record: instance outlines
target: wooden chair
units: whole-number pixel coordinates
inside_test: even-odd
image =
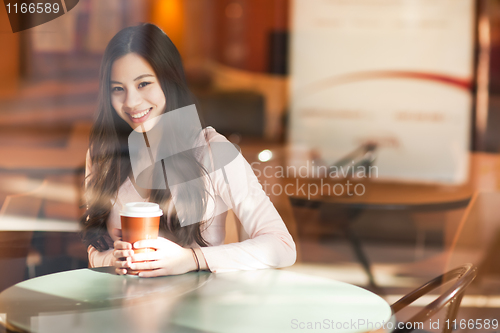
[[[437,277],[411,292],[400,299],[391,306],[394,314],[396,314],[421,297],[427,294],[431,291],[446,284],[451,281],[456,280],[454,284],[436,299],[421,310],[405,323],[416,323],[425,322],[448,304],[447,322],[451,325],[442,325],[443,329],[443,333],[451,333],[453,329],[452,323],[456,319],[462,298],[467,288],[472,282],[476,276],[477,272],[476,267],[471,264],[466,264]],[[392,333],[412,332],[415,328],[409,328],[405,327],[403,328],[396,328]]]
[[[500,225],[498,221],[500,210],[498,203],[500,199],[500,193],[496,192],[476,192],[473,197],[462,219],[452,234],[453,238],[447,248],[447,252],[445,264],[445,270],[454,267],[464,262],[470,262],[478,267],[478,272],[476,282],[489,275],[493,277],[498,277],[500,271],[498,263],[500,256]]]
[[[265,115],[264,113],[265,122],[264,137],[270,140],[274,140],[278,139],[281,132],[281,120],[287,107],[288,99],[288,80],[286,76],[261,73],[255,73],[234,68],[217,63],[209,63],[206,69],[212,76],[214,88],[219,91],[232,92],[241,90],[257,93],[263,96]],[[233,111],[238,113],[238,110]]]

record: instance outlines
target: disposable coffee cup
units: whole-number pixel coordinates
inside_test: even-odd
[[[142,240],[155,239],[158,237],[160,216],[164,215],[158,204],[146,202],[134,202],[125,204],[120,212],[122,233],[122,241],[129,242],[133,245],[136,242]],[[134,253],[142,253],[156,251],[152,248],[148,248],[134,249],[133,247]],[[128,270],[128,274],[136,274],[139,272]]]

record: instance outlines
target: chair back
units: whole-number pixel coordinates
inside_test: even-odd
[[[447,318],[450,323],[456,318],[462,298],[467,288],[475,278],[477,273],[477,268],[471,264],[465,264],[437,277],[411,292],[400,299],[391,306],[392,311],[395,314],[429,292],[451,281],[456,280],[456,282],[436,299],[429,304],[407,321],[412,323],[419,322],[424,322],[435,314],[447,305],[450,304],[448,311]],[[414,329],[402,328],[394,330],[394,332],[409,332]],[[453,327],[444,325],[443,332],[451,332]]]
[[[484,275],[493,274],[499,274],[500,270],[495,263],[499,261],[500,256],[497,248],[500,243],[500,223],[498,217],[500,213],[500,207],[497,202],[500,202],[500,193],[496,192],[477,192],[473,196],[459,224],[455,227],[456,231],[452,232],[453,238],[448,241],[445,271],[462,263],[469,262],[478,267],[478,274],[477,279],[481,279]]]

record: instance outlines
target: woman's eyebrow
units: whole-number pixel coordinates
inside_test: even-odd
[[[134,79],[134,81],[140,80],[141,79],[145,77],[154,77],[154,75],[152,74],[143,74]],[[113,84],[123,84],[120,82],[111,80],[110,83]]]
[[[154,77],[154,75],[152,74],[143,74],[134,79],[134,81],[140,80],[141,79],[145,77]]]

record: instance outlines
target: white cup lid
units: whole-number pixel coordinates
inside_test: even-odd
[[[131,203],[126,203],[122,208],[120,212],[120,216],[135,217],[153,217],[162,216],[163,212],[160,208],[158,204],[154,203],[146,202],[133,202]]]

